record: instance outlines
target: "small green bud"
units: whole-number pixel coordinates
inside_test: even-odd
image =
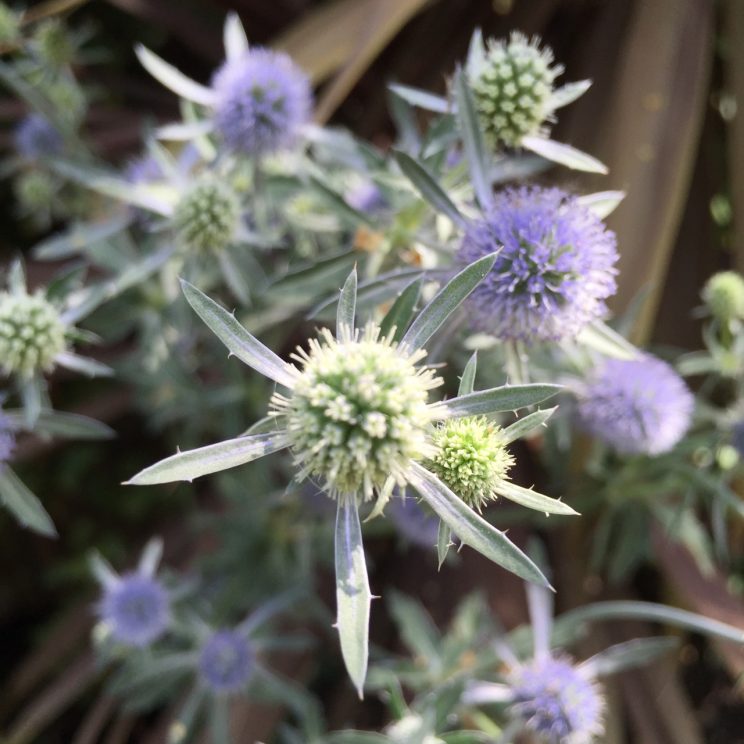
[[[54,180],[50,174],[43,171],[34,169],[25,172],[19,175],[14,184],[14,192],[19,203],[26,212],[33,213],[40,211],[48,211],[53,203],[56,191]]]
[[[202,251],[214,251],[224,249],[232,238],[238,226],[240,217],[240,208],[237,196],[228,186],[212,178],[205,178],[192,186],[182,197],[176,208],[174,216],[174,225],[179,238],[187,248]]]
[[[508,147],[517,147],[524,136],[542,134],[545,125],[552,118],[553,108],[552,103],[554,80],[563,71],[561,66],[552,66],[553,54],[549,48],[539,49],[539,39],[530,39],[519,33],[513,33],[508,41],[490,41],[483,63],[470,79],[477,109],[485,133],[494,147],[502,144]]]
[[[0,3],[0,45],[7,45],[12,44],[18,40],[20,27],[19,22],[19,16],[5,3]]]
[[[498,482],[505,479],[514,463],[514,459],[505,446],[501,428],[491,423],[484,417],[468,417],[448,420],[435,430],[432,438],[437,452],[426,466],[452,491],[471,507],[480,511],[488,501],[497,499],[495,491]]]
[[[7,375],[17,374],[23,377],[30,377],[36,372],[48,372],[53,369],[56,356],[66,348],[65,327],[56,308],[40,292],[33,295],[2,292],[0,296],[0,366]]]
[[[728,322],[735,319],[744,319],[744,278],[735,271],[725,271],[712,275],[707,282],[702,292],[703,299],[712,315],[721,322]]]
[[[733,469],[738,463],[740,459],[739,452],[735,447],[729,444],[724,444],[716,451],[716,460],[721,470],[727,471]]]

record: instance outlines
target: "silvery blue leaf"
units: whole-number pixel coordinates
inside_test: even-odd
[[[336,334],[339,339],[342,337],[341,330],[343,328],[353,331],[355,326],[356,299],[357,293],[357,273],[355,267],[347,278],[341,291],[337,308],[336,329]]]
[[[134,49],[138,58],[145,69],[162,84],[181,97],[199,104],[210,106],[214,103],[214,94],[212,90],[192,80],[148,49],[139,43]]]
[[[577,200],[581,205],[587,208],[599,217],[603,219],[611,214],[623,200],[626,195],[624,191],[605,191],[579,196]]]
[[[563,107],[571,103],[581,97],[592,85],[592,80],[583,80],[565,84],[554,90],[551,96],[551,104],[554,109]]]
[[[611,675],[615,673],[647,664],[656,657],[668,653],[678,647],[680,642],[678,638],[670,637],[652,637],[650,638],[640,638],[613,645],[599,652],[580,664],[580,669],[596,678]]]
[[[499,412],[512,411],[531,405],[536,405],[553,396],[561,390],[563,386],[543,383],[533,383],[522,385],[506,385],[476,392],[454,398],[437,405],[436,409],[437,417],[442,418],[483,415]]]
[[[55,363],[66,369],[83,374],[89,377],[108,377],[113,376],[114,372],[110,367],[93,359],[79,355],[73,352],[66,351],[58,354],[55,358]]]
[[[249,50],[249,45],[245,30],[239,16],[236,12],[232,11],[227,14],[225,21],[223,35],[224,46],[226,54],[226,58],[231,61],[239,58]]]
[[[541,137],[535,136],[526,136],[521,140],[520,144],[531,151],[551,161],[575,170],[603,174],[609,173],[607,167],[597,159],[571,146]]]
[[[557,499],[552,498],[545,495],[523,487],[506,480],[500,480],[495,488],[496,493],[512,501],[528,508],[536,510],[547,514],[578,515],[576,511],[567,504]]]
[[[444,114],[451,113],[451,104],[447,99],[419,89],[404,85],[398,84],[392,84],[388,86],[391,91],[400,98],[414,106],[430,111]]]
[[[380,323],[381,336],[386,337],[394,331],[393,339],[398,342],[404,335],[414,313],[416,305],[419,299],[424,278],[418,277],[401,292]]]
[[[537,428],[543,426],[550,418],[557,409],[557,406],[552,408],[538,410],[523,417],[507,427],[502,432],[502,440],[504,444],[508,444],[529,434]]]
[[[0,503],[9,510],[21,525],[48,537],[56,537],[57,533],[50,517],[44,508],[41,502],[23,483],[9,467],[3,465],[0,469]]]

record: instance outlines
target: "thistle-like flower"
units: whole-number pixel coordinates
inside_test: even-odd
[[[633,360],[608,360],[591,373],[588,379],[577,389],[579,422],[583,428],[621,454],[644,454],[653,456],[669,451],[681,440],[691,424],[694,402],[694,397],[680,376],[665,362],[649,354]]]
[[[463,270],[429,302],[398,341],[374,324],[355,331],[356,273],[350,274],[339,299],[336,337],[326,330],[293,357],[297,365],[284,362],[243,328],[233,316],[185,281],[183,291],[192,307],[234,355],[287,390],[274,394],[270,413],[259,434],[244,436],[195,450],[179,453],[140,472],[129,483],[140,485],[186,480],[246,463],[263,456],[289,447],[302,477],[316,478],[337,502],[336,551],[338,623],[344,660],[360,695],[366,672],[368,631],[359,618],[368,618],[371,597],[364,561],[359,518],[360,503],[377,499],[372,514],[378,514],[396,487],[413,487],[460,540],[527,580],[545,582],[533,563],[502,534],[482,519],[422,464],[436,453],[431,439],[433,422],[514,409],[544,401],[558,390],[552,385],[507,386],[463,395],[445,402],[429,402],[429,392],[439,384],[434,371],[421,364],[424,344],[491,269],[495,256],[486,256]],[[566,514],[576,513],[561,502],[529,491],[530,499],[510,493],[509,497],[543,511]]]
[[[540,40],[514,32],[507,41],[491,40],[480,63],[470,71],[469,78],[478,112],[485,133],[494,146],[503,145],[510,147],[518,147],[524,137],[530,135],[548,135],[548,124],[554,120],[553,113],[556,107],[553,96],[555,79],[563,72],[563,66],[554,64],[553,52],[547,47],[540,47]]]
[[[46,117],[34,113],[27,116],[19,123],[14,132],[14,142],[17,152],[25,159],[31,161],[38,161],[59,154],[63,145],[62,136],[56,128]]]
[[[616,291],[615,281],[617,254],[615,237],[594,213],[580,204],[577,199],[558,189],[524,188],[506,190],[497,194],[483,218],[469,224],[460,249],[461,259],[470,262],[503,246],[490,273],[472,295],[469,303],[474,326],[502,340],[551,341],[574,338],[590,322],[601,318],[608,312],[604,301]]]
[[[199,670],[202,681],[215,693],[220,694],[237,692],[245,688],[252,674],[254,663],[254,653],[246,636],[237,629],[220,629],[207,637],[200,651]]]
[[[727,324],[735,320],[744,320],[744,278],[738,273],[734,271],[725,271],[717,273],[710,277],[705,286],[702,293],[703,300],[712,316],[722,323]]]

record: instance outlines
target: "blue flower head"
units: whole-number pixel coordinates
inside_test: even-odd
[[[586,324],[607,314],[605,300],[616,291],[615,266],[618,257],[614,233],[608,230],[597,216],[564,191],[537,187],[522,187],[497,194],[491,207],[480,220],[470,223],[460,249],[461,261],[468,263],[503,247],[490,273],[472,294],[469,303],[475,327],[503,340],[548,341],[575,338]]]
[[[309,120],[312,106],[312,95],[308,78],[287,55],[261,48],[254,48],[238,58],[227,60],[214,76],[212,87],[215,94],[214,117],[216,129],[226,146],[232,151],[254,157],[262,156],[289,145],[294,141],[301,126]]]
[[[511,710],[514,715],[523,721],[525,726],[533,731],[548,744],[587,744],[603,732],[602,718],[604,703],[600,687],[590,676],[564,658],[544,656],[516,669],[512,680],[513,700]]]
[[[240,691],[246,684],[251,675],[254,664],[254,656],[253,651],[248,641],[238,630],[223,629],[215,632],[208,637],[202,648],[199,661],[199,668],[201,679],[214,693],[228,693]]]
[[[679,442],[690,426],[694,404],[694,397],[680,376],[664,361],[649,355],[632,360],[608,360],[595,371],[578,392],[578,413],[581,427],[622,454],[636,454],[657,455],[670,450]]]
[[[143,572],[139,571],[121,575],[106,586],[99,610],[100,616],[110,627],[115,640],[125,645],[141,647],[148,645],[158,639],[166,630],[170,621],[170,601],[166,590],[156,578]]]
[[[14,432],[10,427],[8,418],[0,410],[0,470],[3,466],[10,458],[15,450],[16,441]]]
[[[346,200],[350,206],[361,212],[368,213],[377,212],[384,208],[387,204],[385,197],[376,184],[372,180],[364,179],[350,189],[346,194]]]
[[[23,119],[16,128],[14,134],[14,142],[17,152],[26,159],[33,161],[61,153],[63,143],[62,136],[50,121],[40,114],[30,114]]]

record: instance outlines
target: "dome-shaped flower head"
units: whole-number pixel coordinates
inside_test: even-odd
[[[312,106],[312,95],[308,78],[286,54],[261,48],[254,48],[234,59],[228,59],[213,77],[212,86],[215,95],[214,118],[216,130],[229,150],[254,157],[262,156],[292,144],[301,126],[309,120]]]
[[[143,572],[139,571],[116,577],[105,588],[99,609],[100,618],[110,627],[113,638],[118,642],[126,645],[139,647],[148,645],[158,639],[166,630],[170,621],[169,597],[166,590],[158,579]]]
[[[470,306],[474,326],[503,340],[550,341],[574,338],[586,324],[605,315],[607,309],[604,301],[616,291],[615,264],[618,257],[614,233],[606,229],[600,219],[571,196],[558,189],[525,187],[503,191],[495,196],[492,206],[483,217],[468,226],[460,250],[460,258],[467,263],[502,248],[490,273],[471,295]]]
[[[244,688],[252,673],[254,661],[254,654],[248,640],[237,630],[223,629],[212,633],[206,640],[200,652],[199,669],[201,680],[215,693],[227,693],[236,692]]]
[[[530,135],[547,134],[546,122],[551,121],[554,109],[553,96],[554,81],[563,70],[562,66],[553,64],[553,53],[548,47],[540,48],[538,39],[531,39],[515,31],[508,40],[490,41],[484,57],[476,67],[469,72],[469,80],[472,88],[476,106],[485,134],[494,146],[502,144],[512,148],[518,146],[524,136]]]
[[[62,148],[63,141],[59,132],[47,118],[39,114],[30,114],[23,119],[16,128],[14,134],[14,142],[16,150],[23,158],[33,161],[40,160],[47,157],[59,154]]]
[[[622,454],[638,454],[657,455],[672,449],[684,435],[690,426],[694,404],[693,396],[683,379],[665,362],[648,354],[633,360],[609,359],[595,370],[577,392],[579,421],[583,428]]]
[[[737,319],[744,320],[744,277],[734,271],[723,271],[715,274],[708,280],[702,292],[702,296],[710,312],[715,318],[724,323]]]
[[[597,683],[579,667],[575,666],[567,659],[545,656],[533,660],[528,664],[518,666],[510,680],[513,692],[513,702],[510,707],[512,714],[518,718],[546,744],[587,744],[603,733],[602,719],[604,704],[601,689]]]

